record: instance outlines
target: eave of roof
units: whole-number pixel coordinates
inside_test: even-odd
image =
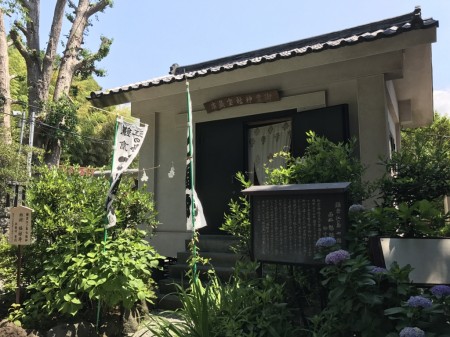
[[[187,66],[179,66],[175,63],[171,68],[171,74],[140,82],[103,91],[92,92],[89,99],[95,101],[115,95],[145,88],[154,87],[162,85],[206,76],[243,68],[268,62],[291,58],[357,44],[392,37],[408,31],[438,27],[438,21],[433,19],[422,19],[420,6],[411,13],[335,32],[266,48]]]

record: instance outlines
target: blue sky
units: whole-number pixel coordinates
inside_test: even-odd
[[[374,1],[354,0],[333,1],[329,0],[281,0],[277,1],[261,0],[232,0],[222,1],[190,0],[115,0],[113,7],[98,15],[98,19],[90,29],[89,35],[86,40],[86,45],[93,50],[97,47],[100,34],[114,39],[110,54],[100,65],[107,70],[107,76],[97,79],[104,90],[146,80],[167,74],[172,63],[184,65],[200,62],[335,31],[412,12],[417,4],[422,7],[422,18],[433,18],[439,20],[438,41],[433,46],[433,74],[435,95],[438,94],[437,100],[444,102],[440,109],[450,114],[450,8],[450,0],[378,0]],[[41,36],[47,36],[54,4],[53,0],[42,0]],[[441,103],[435,101],[435,107],[437,110]]]

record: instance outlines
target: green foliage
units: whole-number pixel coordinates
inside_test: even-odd
[[[87,53],[89,61],[84,63],[85,67],[82,71],[84,77],[74,76],[69,93],[70,102],[48,104],[47,109],[52,113],[43,122],[58,128],[59,130],[52,128],[45,128],[45,133],[49,135],[56,135],[58,139],[63,139],[62,161],[68,161],[72,164],[84,166],[103,167],[110,164],[114,134],[114,125],[115,121],[113,113],[108,114],[103,111],[93,110],[91,105],[86,99],[90,92],[102,89],[92,76],[86,76],[93,65],[95,55]],[[24,60],[15,47],[9,49],[10,72],[14,77],[11,83],[11,97],[22,104],[13,106],[14,110],[26,111],[25,102],[28,101],[26,64]],[[62,112],[67,111],[71,104],[76,108],[76,115],[69,115],[71,120],[76,117],[77,121],[76,125],[70,128],[66,122],[68,118],[64,118],[64,124],[60,125]],[[129,109],[118,109],[117,113],[123,115],[130,115]],[[16,140],[19,136],[19,129],[13,127],[13,135]],[[49,95],[53,95],[55,76],[53,77]],[[12,118],[12,124],[17,126],[19,118]]]
[[[124,107],[116,108],[110,112],[103,110],[89,109],[84,105],[78,111],[79,121],[77,128],[77,135],[68,135],[71,139],[66,150],[63,154],[63,158],[76,165],[98,167],[110,166],[112,157],[112,147],[114,139],[115,123],[115,116],[119,115],[124,116],[130,116],[131,113],[129,107]],[[99,90],[97,88],[84,86],[86,80],[76,85],[81,92],[77,95],[85,97],[91,91]]]
[[[182,303],[182,309],[177,312],[180,318],[178,321],[170,321],[162,317],[152,319],[154,324],[149,326],[149,330],[157,337],[210,337],[214,336],[213,331],[213,326],[214,322],[213,318],[219,301],[217,289],[217,284],[214,286],[210,285],[204,286],[201,282],[198,277],[192,277],[189,289],[185,289],[178,285],[178,295]]]
[[[441,336],[443,337],[448,336],[448,332],[450,331],[450,323],[448,320],[450,310],[449,296],[437,297],[427,291],[424,291],[418,295],[433,302],[429,307],[415,307],[408,305],[408,301],[402,301],[400,305],[385,310],[384,313],[395,325],[396,332],[394,332],[386,336],[391,337],[398,336],[397,333],[406,327],[416,327],[426,332],[426,336],[437,337]]]
[[[275,337],[286,336],[297,336],[297,332],[291,321],[292,316],[284,301],[283,287],[275,282],[270,276],[261,279],[245,278],[235,276],[231,282],[223,284],[213,275],[210,281],[205,287],[197,278],[187,290],[179,287],[179,294],[182,304],[182,308],[179,312],[181,322],[170,322],[165,319],[156,319],[156,326],[150,328],[156,337],[167,337],[171,336],[184,337],[192,336],[201,337],[238,336],[242,337],[259,336]]]
[[[450,118],[443,116],[436,115],[432,125],[428,127],[424,127],[412,130],[406,130],[402,132],[402,146],[400,151],[392,153],[392,158],[384,161],[386,169],[386,175],[380,182],[380,187],[385,205],[391,206],[405,202],[410,205],[417,201],[425,199],[431,201],[436,200],[438,205],[442,207],[442,196],[450,194]]]
[[[421,200],[409,205],[405,203],[401,203],[398,207],[379,207],[366,211],[358,213],[350,213],[351,219],[351,228],[348,239],[351,245],[355,245],[357,242],[363,245],[363,250],[367,246],[367,238],[373,236],[389,236],[393,237],[397,236],[408,237],[427,237],[446,236],[450,235],[450,227],[448,222],[449,214],[443,214],[441,210],[436,208],[434,204],[426,200]]]
[[[293,317],[287,306],[283,289],[283,285],[276,283],[272,277],[267,276],[261,279],[245,280],[239,279],[235,279],[229,284],[221,288],[220,295],[221,301],[220,311],[215,324],[216,332],[215,336],[298,336],[297,331],[292,321]]]
[[[15,289],[16,283],[16,247],[11,245],[7,241],[7,236],[0,233],[0,278],[1,282],[0,287],[0,293],[6,292],[11,292]]]
[[[134,187],[135,183],[134,179],[130,179],[124,178],[116,195],[115,205],[117,218],[120,228],[127,229],[144,229],[147,236],[152,235],[157,226],[158,222],[156,217],[157,213],[152,194],[146,192],[146,186],[144,185],[139,188]]]
[[[24,182],[26,179],[26,158],[23,154],[18,152],[19,149],[17,144],[13,142],[12,144],[5,144],[2,137],[0,135],[0,195],[4,196],[4,192],[10,190],[12,182]]]
[[[383,336],[392,331],[393,326],[384,316],[384,310],[392,305],[404,300],[413,293],[413,287],[409,285],[408,275],[411,270],[410,265],[402,268],[394,264],[389,271],[376,271],[367,258],[359,253],[354,256],[338,263],[325,266],[320,272],[323,277],[322,284],[328,292],[327,305],[320,313],[311,319],[314,336],[326,336],[330,337],[349,336],[375,337]],[[332,251],[338,247],[331,247]]]
[[[286,159],[286,167],[281,167],[273,169],[266,168],[267,184],[281,185],[286,184],[325,183],[336,182],[351,182],[350,191],[350,197],[353,202],[360,201],[368,197],[370,192],[369,185],[361,181],[364,169],[360,162],[355,156],[355,152],[356,140],[352,140],[347,143],[340,143],[336,144],[323,137],[318,136],[312,131],[308,131],[307,136],[308,146],[303,157],[293,158],[290,153],[284,152],[280,152],[274,156]]]
[[[336,144],[323,137],[316,136],[311,130],[308,134],[308,145],[304,157],[294,158],[287,152],[279,152],[274,156],[284,158],[287,166],[271,169],[266,167],[267,184],[281,185],[286,184],[322,183],[333,182],[351,182],[350,193],[352,200],[361,200],[368,196],[371,187],[366,183],[367,188],[363,187],[361,180],[364,169],[358,159],[354,158],[355,141],[353,140],[348,143],[342,143]],[[239,245],[235,247],[238,252],[249,255],[250,249],[250,203],[246,196],[240,196],[238,200],[231,200],[229,204],[229,213],[225,214],[224,223],[220,228],[239,239]],[[243,188],[249,188],[251,184],[242,173],[238,172],[236,178],[241,184]]]
[[[67,135],[72,139],[62,157],[72,163],[83,166],[102,167],[110,165],[112,157],[112,147],[114,139],[115,121],[114,115],[101,112],[93,111],[92,113],[80,114],[77,132],[79,136],[73,135]]]
[[[151,246],[144,240],[144,235],[141,231],[125,230],[116,237],[108,239],[106,243],[85,241],[76,248],[66,245],[61,249],[59,241],[47,249],[47,253],[54,253],[55,257],[44,263],[44,271],[40,276],[39,280],[27,288],[32,291],[31,299],[24,303],[25,311],[24,320],[39,320],[43,315],[48,317],[58,313],[75,316],[79,311],[93,309],[99,299],[108,308],[114,308],[117,304],[129,309],[136,303],[143,300],[151,302],[156,297],[152,288],[151,270],[158,267],[158,256]]]
[[[328,264],[323,267],[320,272],[323,277],[322,284],[326,290],[328,299],[326,307],[311,319],[313,326],[313,335],[334,337],[347,336],[358,336],[367,337],[384,336],[395,337],[405,327],[418,327],[427,332],[427,336],[445,336],[444,331],[449,331],[448,313],[450,308],[445,297],[433,299],[433,306],[426,309],[409,307],[406,302],[410,296],[423,293],[421,289],[409,282],[409,275],[412,269],[409,265],[401,267],[394,262],[387,271],[373,266],[367,257],[369,238],[373,236],[434,236],[443,229],[437,225],[444,223],[440,211],[436,210],[429,201],[421,201],[409,206],[405,203],[400,204],[398,208],[376,208],[372,210],[364,210],[362,206],[352,206],[349,213],[351,225],[347,237],[350,258],[332,259],[326,254],[333,254],[340,247],[336,245],[322,248],[318,258],[329,257],[324,259]]]
[[[67,96],[64,96],[57,101],[47,102],[45,109],[46,112],[44,116],[43,122],[48,125],[55,127],[48,132],[49,138],[56,138],[61,140],[65,138],[67,134],[75,131],[76,126],[78,122],[77,113],[78,106]]]
[[[220,229],[229,233],[238,239],[238,244],[233,249],[237,252],[245,255],[250,256],[250,203],[247,196],[241,196],[236,200],[231,200],[229,204],[229,213],[224,215],[224,223],[220,228]],[[243,189],[247,188],[251,186],[251,182],[247,180],[242,172],[238,172],[236,175],[236,179],[240,182]]]
[[[155,297],[151,272],[158,264],[159,256],[144,238],[150,229],[156,226],[155,209],[151,195],[141,190],[131,191],[131,181],[123,179],[119,188],[116,201],[117,225],[109,230],[105,241],[103,226],[105,222],[104,205],[109,184],[106,178],[80,174],[78,168],[62,169],[42,167],[39,177],[32,180],[28,192],[29,206],[34,209],[33,220],[33,235],[36,241],[25,250],[24,283],[29,284],[28,291],[30,296],[21,309],[15,312],[11,318],[20,319],[26,324],[62,316],[73,315],[92,310],[99,299],[105,308],[111,308],[117,305],[130,308],[139,301],[144,300],[150,301]]]
[[[97,52],[93,53],[86,49],[81,49],[79,57],[82,59],[81,65],[77,69],[74,75],[79,76],[83,79],[87,79],[94,74],[97,76],[102,77],[106,75],[106,72],[102,69],[97,68],[95,65],[96,62],[100,61],[104,58],[109,54],[111,44],[113,40],[105,37],[101,35],[101,44]]]
[[[186,273],[186,277],[188,278],[190,282],[196,282],[198,277],[197,267],[200,265],[207,265],[210,263],[209,259],[204,257],[200,255],[199,240],[199,233],[196,231],[194,231],[192,238],[189,243],[189,249],[190,255],[187,261],[189,268]]]
[[[25,61],[16,48],[10,47],[12,48],[8,48],[9,60],[9,72],[13,78],[10,83],[11,85],[11,95],[16,101],[23,102],[27,102],[27,84],[26,80],[27,74]],[[23,110],[23,105],[19,108],[14,108],[14,110]]]

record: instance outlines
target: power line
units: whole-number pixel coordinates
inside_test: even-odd
[[[140,125],[147,125],[146,123],[140,122],[140,119],[132,116],[127,116],[121,115],[116,112],[110,111],[96,107],[91,105],[86,108],[90,109],[94,109],[102,112],[107,113],[116,117],[120,116],[125,119],[127,119],[132,122],[134,122],[137,120],[139,120]],[[23,105],[25,104],[29,107],[31,107],[40,110],[42,109],[42,107],[30,104],[20,101],[16,101],[15,104]],[[55,112],[54,110],[50,109],[45,109],[46,111],[51,112]],[[9,99],[7,100],[14,101],[10,98],[4,97],[4,99]]]
[[[63,132],[65,133],[74,135],[80,138],[89,140],[101,143],[113,143],[113,140],[98,138],[94,137],[84,136],[78,133],[71,131],[62,129],[58,127],[53,126],[43,122],[34,120],[35,121],[30,121],[26,119],[22,121],[29,124],[35,123],[33,124],[35,124],[50,128],[54,130]],[[0,112],[0,114],[8,115],[10,116],[14,116],[13,114],[9,114],[4,112]],[[47,132],[47,133],[44,134],[51,136],[55,133],[52,134]]]
[[[62,129],[45,123],[44,122],[36,121],[35,123],[49,128],[53,129],[57,131],[62,131],[62,132],[71,134],[81,138],[99,142],[106,143],[112,143],[113,141],[114,140],[110,140],[92,137],[80,135],[79,133],[74,132]]]

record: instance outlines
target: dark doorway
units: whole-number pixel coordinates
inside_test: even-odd
[[[199,230],[201,234],[226,234],[218,228],[223,224],[224,214],[228,212],[231,198],[236,198],[240,195],[241,185],[236,181],[235,176],[238,171],[244,172],[248,170],[247,165],[247,129],[253,125],[280,119],[284,120],[288,119],[292,121],[292,132],[291,151],[295,157],[303,154],[307,145],[306,132],[313,129],[319,136],[324,136],[334,142],[346,141],[349,137],[347,104],[300,112],[290,110],[231,119],[200,123],[196,124],[196,175],[195,181],[197,193],[202,203],[208,226]]]
[[[234,177],[237,172],[245,170],[244,163],[244,130],[242,121],[238,119],[232,119],[196,124],[196,188],[199,199],[201,200],[207,223],[207,227],[200,229],[201,234],[225,234],[218,229],[223,224],[224,214],[228,208],[228,204],[232,198],[239,195],[241,187]]]

